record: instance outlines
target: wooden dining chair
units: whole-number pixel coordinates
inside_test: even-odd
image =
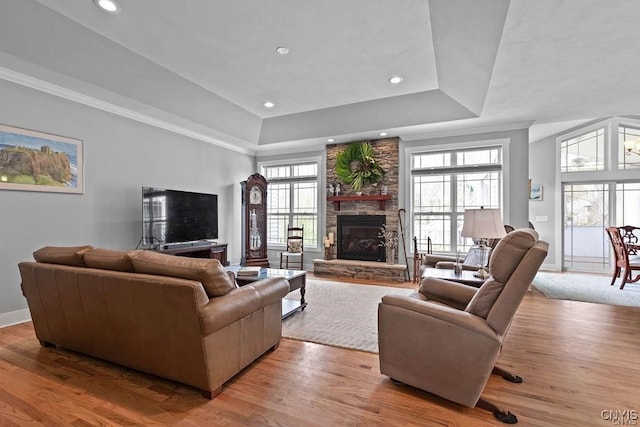
[[[609,236],[613,249],[615,261],[613,277],[610,285],[613,285],[618,277],[622,276],[622,281],[620,289],[624,289],[625,283],[633,283],[640,280],[640,273],[633,279],[632,274],[633,270],[640,270],[640,256],[634,255],[630,256],[626,246],[623,240],[622,235],[618,227],[611,226],[606,228],[607,233]],[[621,274],[623,270],[625,274]]]
[[[618,227],[621,233],[622,240],[626,245],[629,255],[638,255],[638,247],[639,241],[638,237],[635,232],[636,230],[640,230],[640,227],[637,227],[629,225]]]

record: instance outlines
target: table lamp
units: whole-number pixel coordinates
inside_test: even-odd
[[[464,213],[463,227],[461,233],[462,237],[468,237],[474,239],[481,254],[481,266],[479,270],[473,274],[477,277],[486,278],[490,275],[485,268],[487,260],[486,256],[490,248],[488,244],[489,239],[501,238],[506,235],[500,209],[487,209],[481,208],[479,209],[467,209]]]

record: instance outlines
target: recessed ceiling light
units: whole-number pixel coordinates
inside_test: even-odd
[[[117,13],[121,10],[120,9],[119,5],[117,4],[115,0],[94,0],[95,3],[102,9],[108,12],[113,13]]]
[[[274,103],[270,101],[267,101],[263,103],[264,107],[268,108],[272,108],[276,105]]]
[[[332,138],[329,138],[327,141],[331,143],[335,142],[336,141]]]
[[[381,132],[380,131],[379,136],[387,136],[387,132]]]
[[[394,84],[398,84],[402,82],[404,80],[403,77],[399,76],[394,76],[389,79],[390,84],[391,83]]]
[[[286,47],[278,47],[276,50],[277,53],[281,55],[287,55],[289,53],[289,49]]]

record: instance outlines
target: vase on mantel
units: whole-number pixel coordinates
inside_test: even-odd
[[[386,260],[388,264],[395,264],[395,248],[387,248],[386,255]]]

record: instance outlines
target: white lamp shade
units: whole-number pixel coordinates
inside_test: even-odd
[[[463,227],[461,233],[462,237],[479,238],[499,238],[506,235],[505,229],[502,220],[500,209],[467,209],[464,213]]]
[[[623,144],[626,151],[633,151],[633,150],[638,148],[638,142],[633,140],[625,140]]]

